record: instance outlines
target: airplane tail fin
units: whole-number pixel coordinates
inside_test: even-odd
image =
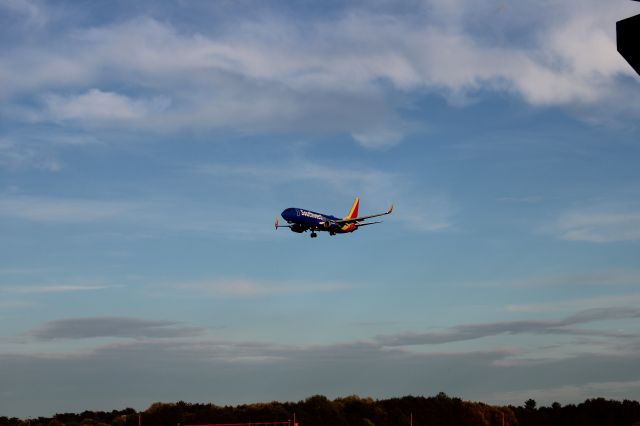
[[[359,201],[359,197],[356,197],[352,206],[349,213],[344,219],[353,219],[357,217],[358,217]]]

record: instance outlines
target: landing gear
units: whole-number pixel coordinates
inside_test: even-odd
[[[311,238],[315,238],[317,237],[317,233],[313,232],[312,232],[310,236]]]

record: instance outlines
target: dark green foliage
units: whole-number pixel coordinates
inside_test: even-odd
[[[573,404],[562,406],[558,403],[554,403],[551,407],[541,407],[533,410],[525,407],[510,407],[516,411],[520,426],[535,426],[539,425],[560,426],[570,425],[583,426],[631,426],[640,421],[640,402],[626,400],[622,402],[600,398],[590,399],[578,405]]]
[[[525,409],[531,410],[535,410],[537,404],[535,400],[531,399],[528,399],[525,403]]]
[[[118,411],[104,412],[86,411],[80,414],[57,414],[52,418],[31,419],[31,426],[103,426],[107,425],[124,426],[137,426],[139,415],[144,426],[174,426],[191,424],[261,422],[293,420],[294,412],[300,426],[388,426],[409,425],[412,413],[414,426],[501,426],[503,417],[507,426],[569,425],[576,426],[640,426],[640,402],[626,400],[622,402],[600,398],[590,399],[578,405],[562,405],[556,402],[549,407],[538,407],[533,399],[527,400],[522,407],[498,407],[476,402],[464,401],[441,392],[433,397],[417,397],[411,396],[381,400],[351,396],[331,400],[319,394],[298,402],[273,402],[241,405],[233,407],[208,404],[194,404],[181,401],[174,403],[154,403],[141,414],[130,408]],[[23,426],[28,424],[27,420],[14,418],[0,417],[0,426]]]

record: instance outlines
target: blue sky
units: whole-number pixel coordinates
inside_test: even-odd
[[[637,4],[625,1],[484,2],[432,0],[399,2],[228,2],[47,2],[7,0],[0,6],[0,414],[23,416],[90,409],[145,408],[154,401],[206,401],[222,404],[269,400],[296,400],[319,393],[332,397],[356,394],[377,398],[441,392],[490,403],[577,402],[591,396],[640,399],[640,266],[640,127],[640,79],[615,51],[615,22],[638,12]],[[384,211],[393,202],[397,210],[381,225],[344,236],[311,238],[272,228],[275,216],[290,205],[338,215],[346,214],[355,196],[361,196],[361,213]]]

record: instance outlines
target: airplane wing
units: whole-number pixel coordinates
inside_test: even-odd
[[[373,222],[361,223],[356,226],[360,227],[370,225],[384,223],[381,221],[377,221]]]
[[[339,225],[360,222],[370,218],[378,217],[386,215],[391,214],[393,210],[393,205],[391,205],[391,206],[387,212],[378,214],[363,216],[350,219],[345,219],[341,220],[333,221],[332,222]],[[364,226],[364,224],[360,225],[357,226]]]

